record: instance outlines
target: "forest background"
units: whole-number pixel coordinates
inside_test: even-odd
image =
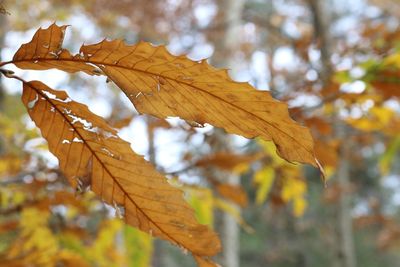
[[[108,119],[108,123],[120,130],[120,136],[131,143],[134,151],[144,156],[183,190],[199,221],[212,227],[219,233],[224,251],[215,257],[215,261],[226,267],[247,266],[397,266],[399,261],[400,229],[400,169],[396,163],[399,158],[400,98],[400,2],[395,0],[329,0],[325,1],[311,0],[237,0],[139,1],[18,0],[2,2],[0,44],[2,61],[10,60],[21,44],[28,42],[39,27],[46,28],[54,22],[71,25],[66,36],[65,47],[76,52],[82,43],[96,43],[104,38],[123,39],[130,43],[147,41],[156,45],[165,44],[174,55],[187,54],[193,61],[208,58],[208,62],[217,67],[228,68],[233,79],[250,83],[259,90],[268,90],[276,98],[289,104],[291,118],[310,128],[315,141],[315,153],[326,172],[326,189],[317,170],[310,166],[285,162],[277,156],[273,145],[258,139],[250,140],[226,133],[209,125],[199,128],[194,123],[173,118],[162,120],[136,113],[127,99],[111,82],[82,74],[67,75],[57,70],[30,72],[7,66],[26,80],[45,80],[50,87],[67,89],[73,99],[89,105],[91,111]],[[194,261],[177,248],[123,224],[113,207],[105,205],[90,193],[76,195],[58,169],[57,159],[48,152],[47,144],[28,116],[20,99],[22,90],[17,82],[2,78],[0,95],[0,266],[57,266],[195,266]]]

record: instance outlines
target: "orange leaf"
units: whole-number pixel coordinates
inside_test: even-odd
[[[217,184],[216,189],[221,196],[232,201],[242,207],[243,207],[247,206],[248,202],[247,194],[246,193],[240,186],[236,186],[228,184]]]
[[[237,166],[244,163],[249,163],[259,159],[263,156],[260,154],[242,155],[238,154],[234,154],[226,152],[220,152],[215,154],[207,156],[198,160],[194,165],[198,167],[216,166],[224,170],[231,171]]]
[[[59,27],[53,23],[48,29],[39,29],[30,42],[21,46],[15,54],[13,58],[13,63],[18,67],[22,69],[47,70],[48,69],[55,68],[72,73],[80,71],[83,71],[91,75],[96,74],[95,68],[80,60],[81,56],[80,55],[72,56],[68,50],[62,48],[62,45],[64,38],[65,31],[67,26]]]
[[[22,100],[35,124],[39,127],[44,138],[48,141],[50,151],[59,159],[60,167],[74,188],[84,190],[89,187],[106,202],[114,206],[124,214],[124,219],[127,223],[153,235],[169,241],[191,252],[197,257],[212,256],[220,250],[220,243],[216,234],[203,225],[198,224],[195,218],[193,210],[184,200],[181,191],[171,186],[163,176],[156,171],[154,167],[132,151],[129,144],[118,137],[114,129],[108,126],[102,118],[90,112],[87,106],[72,101],[64,91],[56,91],[37,81],[24,83]]]
[[[276,145],[278,153],[283,159],[319,166],[314,156],[313,141],[308,129],[298,124],[289,117],[287,105],[272,98],[268,92],[255,90],[252,86],[247,83],[234,82],[229,76],[226,70],[213,68],[204,60],[197,62],[191,60],[184,56],[175,56],[169,53],[164,46],[155,47],[149,43],[141,42],[135,45],[127,45],[121,40],[109,41],[105,40],[97,44],[82,46],[78,55],[72,56],[59,46],[63,40],[63,32],[65,26],[59,27],[54,24],[45,30],[40,29],[35,35],[31,42],[22,46],[17,52],[13,61],[19,68],[38,69],[56,68],[70,72],[82,70],[90,74],[99,74],[103,72],[123,90],[139,112],[149,114],[161,118],[174,116],[201,124],[208,123],[218,127],[224,128],[227,132],[241,135],[248,138],[260,137],[265,140],[272,140]],[[101,71],[93,69],[92,65],[97,66]]]

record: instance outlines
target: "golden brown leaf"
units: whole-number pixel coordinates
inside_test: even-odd
[[[200,167],[215,166],[227,171],[231,171],[237,166],[244,163],[249,163],[256,160],[260,159],[263,155],[261,154],[250,154],[246,155],[236,154],[225,152],[220,152],[215,154],[207,156],[196,161],[194,165],[198,167]]]
[[[272,140],[276,145],[279,155],[289,161],[307,163],[318,166],[313,149],[313,141],[308,129],[298,124],[289,117],[287,105],[272,98],[268,92],[258,91],[247,83],[234,82],[229,76],[226,70],[213,68],[204,60],[197,62],[191,60],[184,56],[175,56],[169,53],[164,46],[155,47],[149,43],[141,42],[135,45],[127,45],[121,40],[105,41],[92,45],[83,45],[80,50],[80,54],[72,56],[64,50],[59,50],[65,26],[59,27],[54,24],[44,30],[40,29],[30,43],[23,45],[17,52],[13,61],[19,68],[37,69],[56,68],[72,72],[80,69],[90,74],[98,74],[103,73],[120,87],[129,98],[139,112],[149,114],[161,118],[174,116],[201,124],[208,123],[218,127],[224,128],[227,132],[241,135],[248,138],[260,137],[265,140]],[[92,65],[96,66],[102,71],[93,70]],[[52,56],[53,53],[57,54],[61,51],[60,56]]]
[[[334,141],[328,142],[318,140],[318,141],[315,142],[315,152],[323,167],[328,166],[335,167],[337,166],[338,158],[338,153],[337,146],[338,148],[338,143]]]
[[[52,24],[48,29],[39,29],[35,34],[30,42],[22,45],[15,54],[13,58],[13,61],[16,66],[22,69],[47,70],[48,69],[55,68],[72,73],[80,71],[83,71],[91,75],[96,74],[95,68],[79,60],[81,57],[80,55],[72,56],[68,50],[62,48],[65,32],[67,26],[59,26]]]
[[[221,196],[232,201],[242,207],[243,207],[247,206],[248,202],[248,200],[246,192],[239,186],[232,185],[228,184],[216,184],[216,189]]]
[[[90,112],[86,106],[72,101],[64,91],[56,91],[37,81],[24,83],[22,100],[28,110],[29,114],[41,131],[44,138],[48,141],[50,151],[59,159],[60,167],[75,188],[83,190],[88,186],[106,202],[115,206],[117,210],[124,214],[124,219],[127,223],[153,235],[169,241],[175,244],[199,257],[215,255],[220,249],[220,243],[215,233],[210,230],[205,226],[197,223],[192,209],[183,199],[181,191],[170,185],[164,177],[155,170],[153,166],[132,151],[129,144],[118,137],[114,129],[108,126],[102,118]]]

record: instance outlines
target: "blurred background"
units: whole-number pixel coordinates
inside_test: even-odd
[[[309,166],[285,162],[276,155],[273,144],[256,139],[250,140],[226,133],[209,125],[203,127],[175,118],[164,120],[138,114],[122,92],[105,78],[78,74],[68,75],[60,71],[24,71],[8,66],[26,80],[41,80],[53,88],[67,90],[73,100],[87,104],[91,111],[106,118],[132,146],[133,150],[148,159],[175,184],[184,190],[186,199],[195,210],[199,221],[212,227],[218,232],[223,244],[223,252],[214,259],[223,266],[283,266],[287,267],[318,266],[347,267],[400,266],[400,168],[398,163],[400,144],[400,2],[396,0],[178,0],[159,1],[151,0],[92,1],[72,0],[7,0],[1,2],[0,27],[1,61],[9,61],[22,43],[29,42],[38,27],[46,28],[52,23],[72,25],[67,30],[65,47],[77,54],[80,45],[98,42],[104,38],[123,39],[130,44],[143,40],[158,45],[167,45],[168,50],[175,55],[185,54],[193,60],[205,59],[214,66],[229,69],[233,79],[250,83],[259,90],[268,90],[275,98],[288,103],[292,118],[311,129],[315,142],[315,152],[326,172],[326,188],[317,170]],[[183,251],[123,224],[113,208],[102,203],[91,192],[74,192],[58,169],[57,159],[48,152],[46,143],[26,113],[20,100],[21,84],[1,76],[0,99],[0,266],[195,266],[193,259]]]

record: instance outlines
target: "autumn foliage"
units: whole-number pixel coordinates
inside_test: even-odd
[[[204,60],[197,62],[190,60],[185,56],[175,56],[169,53],[164,46],[154,46],[149,43],[141,42],[135,45],[127,45],[122,40],[104,41],[91,45],[83,45],[76,56],[62,46],[66,27],[53,24],[48,28],[38,30],[30,42],[22,45],[11,61],[1,63],[2,68],[11,63],[22,69],[43,70],[55,68],[69,73],[82,72],[91,75],[104,75],[121,89],[140,113],[152,115],[162,119],[169,117],[179,117],[198,127],[207,123],[224,129],[228,132],[251,138],[258,137],[265,141],[273,141],[279,156],[289,162],[307,163],[321,168],[314,155],[313,140],[308,129],[298,124],[289,117],[287,105],[272,98],[268,92],[257,91],[247,83],[234,82],[224,70],[213,68]],[[185,201],[181,190],[175,187],[149,163],[132,151],[130,144],[118,137],[118,132],[103,119],[89,111],[88,107],[72,100],[65,91],[55,90],[38,81],[26,81],[4,69],[0,70],[6,77],[20,80],[23,85],[22,101],[26,107],[29,115],[49,144],[49,150],[58,158],[61,169],[71,185],[78,192],[91,190],[104,201],[115,208],[125,222],[149,234],[166,240],[192,253],[200,266],[213,266],[209,258],[222,249],[217,235],[206,226],[198,223],[191,208]],[[290,183],[300,183],[297,192],[282,190],[283,201],[294,200],[296,213],[301,213],[304,208],[304,188],[293,170]],[[247,196],[238,188],[223,184],[216,184],[217,192],[245,207]],[[262,174],[268,174],[269,180],[256,177],[255,182],[262,184],[256,201],[262,204],[272,185],[274,175],[266,168]],[[223,154],[195,163],[199,165],[216,162]],[[276,157],[275,163],[278,167],[288,163]],[[252,160],[261,156],[250,156]]]

